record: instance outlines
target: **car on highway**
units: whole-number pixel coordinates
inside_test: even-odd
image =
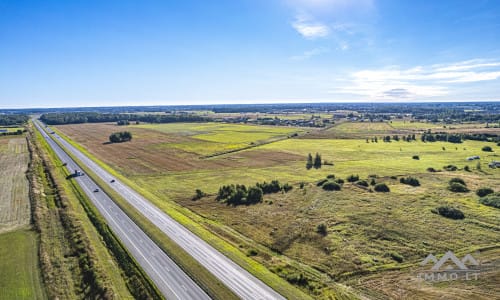
[[[97,188],[93,191],[95,192],[99,192],[99,189]]]
[[[114,183],[115,181],[115,179],[113,179],[109,182]]]

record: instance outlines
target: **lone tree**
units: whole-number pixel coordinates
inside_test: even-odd
[[[314,160],[314,168],[317,169],[321,168],[322,164],[321,155],[318,153],[316,153]]]
[[[306,170],[307,168],[308,170],[312,168],[313,166],[313,158],[310,152],[308,155],[306,166]]]

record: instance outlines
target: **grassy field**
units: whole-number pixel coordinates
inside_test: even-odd
[[[40,277],[40,272],[38,268],[38,261],[36,239],[36,235],[32,230],[22,229],[11,232],[0,234],[0,299],[10,300],[29,299],[46,299]]]
[[[26,146],[26,141],[24,137],[4,137],[0,139],[0,233],[6,231],[14,229],[21,226],[28,225],[30,220],[30,211],[28,191],[28,182],[26,178],[25,173],[28,167],[29,155]]]
[[[61,130],[80,143],[98,158],[108,163],[140,188],[148,191],[153,202],[168,212],[172,201],[187,209],[186,214],[245,253],[253,253],[251,257],[285,279],[302,274],[307,278],[307,284],[301,287],[316,297],[339,297],[343,291],[367,295],[379,297],[394,297],[398,293],[426,298],[430,295],[453,298],[460,293],[470,289],[488,295],[488,285],[435,285],[416,288],[407,283],[410,270],[430,252],[437,254],[452,250],[458,252],[494,247],[491,257],[498,259],[497,247],[500,243],[500,210],[480,205],[475,193],[456,194],[447,190],[447,181],[453,177],[462,177],[472,191],[484,185],[496,189],[500,178],[500,169],[488,169],[487,163],[498,158],[499,147],[492,143],[468,141],[461,144],[412,142],[366,143],[365,139],[344,139],[349,136],[392,134],[394,129],[386,123],[348,123],[332,127],[346,135],[341,139],[315,138],[286,139],[246,150],[209,159],[201,159],[197,156],[185,156],[181,150],[169,152],[161,148],[150,158],[143,156],[142,143],[133,141],[127,145],[103,145],[94,141],[105,137],[103,133],[97,138],[86,133],[91,127],[94,133],[102,132],[103,124],[60,126]],[[214,195],[222,184],[251,184],[275,179],[293,184],[294,188],[290,193],[266,195],[262,204],[234,207],[216,203]],[[387,183],[391,193],[374,193],[350,183],[345,183],[341,192],[327,192],[316,186],[316,182],[329,174],[345,179],[348,175],[357,174],[364,180],[370,175],[376,176],[375,181]],[[220,132],[192,133],[193,124],[183,129],[180,123],[178,130],[167,132],[159,130],[165,125],[149,125],[159,129],[144,131],[135,130],[139,140],[153,136],[157,139],[174,140],[189,135],[217,136]],[[120,161],[112,156],[121,156],[125,147],[136,156],[134,160],[139,166],[156,156],[156,170],[136,171],[125,158]],[[458,207],[467,217],[463,220],[450,220],[433,213],[432,209],[444,205]],[[320,152],[323,159],[334,162],[334,166],[324,166],[318,170],[305,170],[306,154]],[[168,165],[170,161],[158,159],[173,154],[186,160],[184,168],[171,169]],[[420,179],[421,187],[412,187],[399,183],[399,177],[411,175]],[[450,164],[457,165],[459,171],[430,173],[425,170],[431,167],[439,170]],[[197,187],[210,195],[198,201],[191,200]],[[466,156],[481,155],[481,170],[477,169],[476,161],[468,162]],[[327,236],[316,234],[316,227],[323,222],[327,227]],[[487,144],[492,146],[495,152],[482,152],[481,147]],[[470,173],[462,170],[467,165],[471,168]],[[354,282],[365,282],[369,289]],[[495,273],[487,282],[494,283]],[[299,188],[299,182],[304,182],[304,189]],[[227,136],[240,134],[228,132]],[[411,159],[418,154],[419,160]],[[204,141],[209,144],[217,141]]]

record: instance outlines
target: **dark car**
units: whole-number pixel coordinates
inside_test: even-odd
[[[114,183],[116,181],[113,179],[109,182]]]
[[[95,192],[99,192],[99,189],[97,188],[93,191]]]

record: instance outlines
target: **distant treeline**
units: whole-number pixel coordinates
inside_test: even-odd
[[[28,115],[20,114],[14,114],[10,115],[0,115],[0,126],[4,126],[21,125],[25,123],[29,120],[29,116]]]
[[[432,142],[441,141],[455,143],[462,143],[463,140],[468,140],[485,141],[496,142],[500,141],[500,137],[498,135],[492,134],[458,134],[436,133],[423,133],[420,139],[424,142]]]
[[[110,113],[110,114],[90,112],[76,112],[72,113],[48,113],[44,114],[39,118],[45,123],[51,125],[73,124],[86,123],[113,122],[135,121],[151,123],[164,123],[187,122],[200,122],[209,121],[211,119],[200,116],[187,114],[171,115],[149,114],[144,115],[134,114],[120,114]]]
[[[25,131],[26,133],[26,129],[19,129],[15,131],[1,132],[0,131],[0,136],[15,135],[22,135]]]

